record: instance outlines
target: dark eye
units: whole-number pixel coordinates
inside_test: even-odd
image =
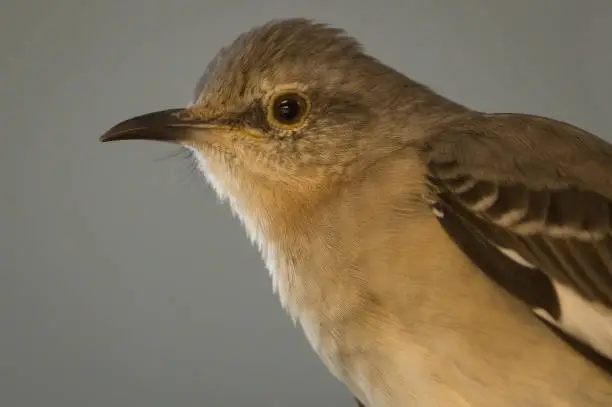
[[[309,110],[309,105],[305,96],[297,93],[285,93],[275,97],[270,107],[269,117],[274,124],[282,126],[289,126],[291,127],[302,124]]]

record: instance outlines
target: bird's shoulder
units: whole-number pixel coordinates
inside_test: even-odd
[[[460,118],[433,126],[421,143],[423,156],[431,167],[437,167],[437,172],[446,172],[449,177],[453,171],[469,171],[485,179],[502,179],[506,182],[522,182],[534,187],[559,187],[564,185],[579,184],[585,189],[590,189],[612,199],[612,145],[604,139],[571,124],[545,117],[525,114],[468,114]]]
[[[477,114],[433,127],[429,135],[423,139],[419,147],[420,157],[425,167],[428,201],[448,235],[485,274],[527,305],[541,318],[581,352],[612,373],[612,146],[603,139],[572,125],[544,117],[514,114]]]

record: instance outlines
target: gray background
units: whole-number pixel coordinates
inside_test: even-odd
[[[372,54],[450,97],[482,110],[525,112],[547,115],[579,125],[604,137],[612,136],[612,24],[612,4],[609,0],[419,1],[254,1],[70,0],[48,1],[4,0],[0,8],[0,187],[0,406],[148,406],[353,406],[349,393],[324,369],[299,331],[282,312],[256,249],[250,245],[238,223],[181,156],[173,157],[176,147],[138,141],[101,146],[96,139],[105,129],[126,117],[162,108],[188,104],[193,87],[208,60],[240,32],[276,17],[307,16],[343,27],[361,40]]]

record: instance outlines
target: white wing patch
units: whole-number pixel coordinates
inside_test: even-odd
[[[536,268],[534,267],[536,266],[529,262],[525,259],[518,253],[514,250],[499,246],[496,246],[505,256],[517,263],[525,267],[527,267],[532,269]]]
[[[557,321],[547,312],[539,307],[532,310],[536,315],[592,347],[612,359],[612,312],[604,307],[586,300],[569,288],[553,280],[553,284],[559,301],[561,317]],[[515,251],[501,246],[496,246],[501,253],[520,265],[530,268],[536,267]]]
[[[435,216],[439,218],[443,218],[444,216],[444,215],[443,211],[435,207],[432,207],[432,211]]]
[[[553,283],[559,299],[561,312],[561,319],[555,324],[560,328],[589,344],[595,349],[612,359],[612,311],[598,304],[593,303],[584,299],[569,288],[554,281]]]

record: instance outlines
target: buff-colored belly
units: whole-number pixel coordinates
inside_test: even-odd
[[[498,288],[475,271],[466,267],[458,272],[464,285],[454,290],[452,283],[443,295],[456,295],[456,301],[443,301],[434,293],[417,304],[422,309],[410,311],[410,302],[398,301],[393,305],[355,314],[355,320],[331,323],[325,314],[312,311],[301,322],[307,337],[329,370],[369,407],[517,407],[597,407],[612,406],[612,379],[578,355],[548,329],[527,309],[513,299],[499,292]]]

